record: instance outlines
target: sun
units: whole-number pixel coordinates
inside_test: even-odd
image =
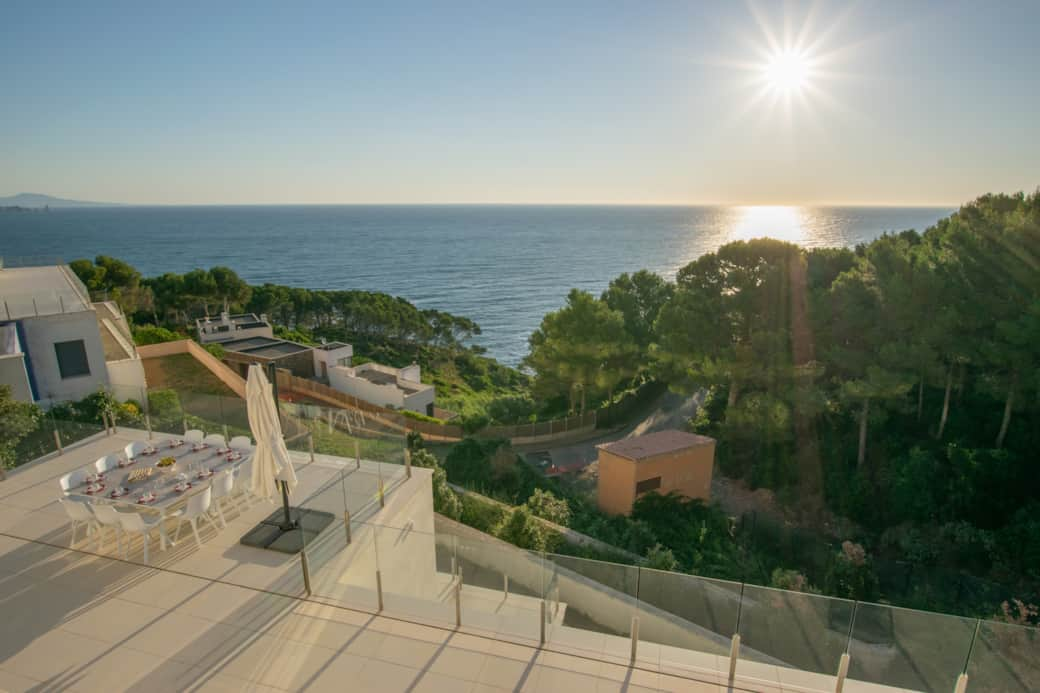
[[[809,85],[811,70],[811,59],[805,54],[794,49],[786,49],[774,53],[763,66],[763,77],[769,87],[774,91],[780,94],[787,95],[800,92]]]

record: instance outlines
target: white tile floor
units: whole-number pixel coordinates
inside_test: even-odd
[[[648,666],[629,667],[617,645],[597,638],[599,653],[578,645],[569,651],[553,651],[444,627],[439,628],[301,599],[303,592],[298,559],[240,547],[236,542],[244,529],[269,512],[271,506],[254,508],[232,521],[225,532],[208,531],[201,550],[190,540],[156,557],[152,567],[66,548],[69,527],[57,500],[59,476],[102,454],[121,441],[102,437],[53,459],[15,470],[0,486],[0,690],[276,691],[564,691],[723,691],[725,672],[710,669],[728,665],[724,657],[707,656],[693,662],[701,669],[676,667],[677,677]],[[738,681],[737,690],[802,690],[805,683],[834,686],[830,677],[783,676],[773,667],[764,667],[750,686]],[[302,464],[299,471],[302,489],[315,488],[332,473],[328,467]],[[137,436],[132,432],[120,432],[123,439]]]

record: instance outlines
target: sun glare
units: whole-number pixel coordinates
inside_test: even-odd
[[[773,55],[763,68],[764,77],[770,87],[776,91],[785,94],[799,92],[808,85],[810,74],[810,61],[805,55],[793,50],[784,50]]]
[[[732,209],[737,216],[730,238],[734,240],[749,240],[755,238],[767,237],[790,242],[804,241],[806,233],[804,228],[802,208],[794,206],[745,206]]]

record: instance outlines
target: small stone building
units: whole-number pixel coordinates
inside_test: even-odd
[[[604,511],[615,514],[629,514],[636,499],[642,494],[655,491],[663,495],[674,491],[691,498],[709,499],[716,441],[712,438],[676,430],[667,430],[629,438],[598,446],[598,505]]]

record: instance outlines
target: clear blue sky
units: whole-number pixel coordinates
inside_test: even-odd
[[[895,204],[959,203],[987,191],[1031,190],[1040,184],[1040,39],[1040,2],[711,3],[601,0],[591,2],[201,3],[5,2],[0,12],[0,195],[26,192],[130,203],[546,202],[792,204],[834,203]],[[770,53],[768,35],[793,43],[801,30],[803,90],[790,93],[763,78]]]

